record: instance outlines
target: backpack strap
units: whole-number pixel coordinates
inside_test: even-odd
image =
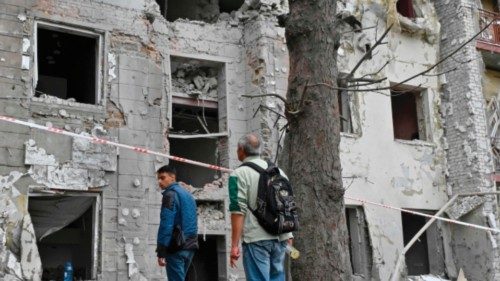
[[[256,164],[252,162],[244,162],[238,167],[242,167],[244,166],[249,167],[255,170],[255,171],[259,173],[258,193],[259,194],[264,191],[260,188],[260,186],[262,183],[260,182],[264,179],[263,178],[262,176],[266,173],[266,169],[263,168]],[[253,209],[248,203],[248,208],[254,215],[254,216],[258,217],[256,209]],[[256,196],[259,197],[259,195]]]
[[[243,167],[244,166],[249,167],[253,169],[259,173],[260,174],[264,173],[265,171],[265,169],[256,164],[252,162],[246,162],[242,163],[239,167]]]

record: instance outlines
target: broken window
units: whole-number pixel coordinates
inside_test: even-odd
[[[227,141],[226,125],[225,84],[224,64],[216,62],[177,57],[171,57],[172,96],[171,103],[171,129],[169,133],[170,145],[170,153],[173,155],[216,165],[226,165]],[[181,163],[175,163],[179,180],[200,188],[206,183],[212,182],[219,176],[218,172],[203,168]]]
[[[405,259],[408,275],[417,275],[432,274],[445,277],[444,253],[443,242],[439,230],[440,222],[434,222],[419,238],[410,248],[405,255]],[[405,246],[427,222],[428,218],[403,212],[402,217],[403,240]],[[433,213],[426,211],[422,211],[428,213]]]
[[[408,140],[427,140],[425,109],[425,104],[424,100],[425,92],[419,91],[407,91],[403,90],[395,90],[391,91],[391,101],[394,137],[395,139]]]
[[[170,133],[170,153],[173,155],[206,163],[218,165],[217,151],[218,143],[217,138],[200,138],[186,139],[180,138],[183,136],[189,137],[189,135],[202,134],[209,132],[218,132],[218,120],[217,109],[205,107],[192,106],[188,106],[180,104],[173,104],[172,109],[173,120],[172,121],[173,127]],[[177,178],[182,181],[197,187],[201,187],[206,183],[214,181],[218,174],[216,171],[179,162],[173,163],[177,170]],[[180,136],[176,139],[173,135]]]
[[[200,235],[199,240],[199,249],[194,257],[187,275],[186,281],[203,281],[222,280],[226,280],[226,259],[225,240],[224,235]]]
[[[37,76],[35,96],[38,97],[44,95],[54,96],[63,99],[72,99],[77,102],[91,104],[97,103],[97,95],[99,86],[99,53],[100,35],[82,30],[67,29],[52,25],[37,23],[36,39],[36,48]]]
[[[239,9],[245,1],[243,0],[220,0],[216,1],[212,0],[156,0],[160,8],[160,12],[167,20],[172,22],[178,19],[184,19],[202,21],[212,23],[217,21],[221,13],[230,13]]]
[[[349,91],[339,91],[338,96],[339,115],[340,117],[340,131],[346,133],[353,133],[353,129],[351,111],[351,95]]]
[[[348,227],[349,243],[349,250],[353,275],[362,280],[371,280],[371,267],[372,265],[370,240],[369,238],[367,225],[362,207],[346,207],[346,219]]]
[[[96,278],[96,267],[97,263],[94,259],[96,252],[96,237],[93,236],[97,231],[95,208],[96,197],[84,196],[79,197],[75,196],[31,196],[29,199],[28,210],[31,216],[37,240],[37,245],[42,263],[43,271],[42,280],[63,280],[64,266],[66,262],[72,262],[74,273],[74,278],[78,280],[87,280]]]
[[[415,18],[415,10],[413,4],[413,0],[398,0],[396,6],[398,13],[405,17],[411,18]]]

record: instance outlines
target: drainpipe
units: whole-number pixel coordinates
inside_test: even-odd
[[[451,204],[455,202],[458,197],[480,196],[496,194],[500,194],[500,191],[495,191],[491,192],[483,192],[467,193],[457,194],[452,197],[434,216],[434,217],[429,220],[414,236],[408,243],[400,254],[397,261],[396,265],[391,278],[391,281],[398,281],[400,274],[400,266],[401,268],[406,253],[420,237],[430,226],[437,218],[436,217],[440,216]]]

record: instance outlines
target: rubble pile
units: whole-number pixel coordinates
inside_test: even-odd
[[[181,64],[172,75],[172,87],[174,92],[187,94],[194,97],[203,97],[217,98],[218,94],[217,90],[218,84],[217,75],[218,77],[218,69],[211,67],[198,67],[188,64]]]
[[[224,201],[227,196],[227,188],[225,188],[228,182],[229,174],[223,173],[221,177],[213,181],[204,185],[203,188],[197,188],[187,184],[183,182],[180,182],[181,185],[191,193],[192,193],[195,198],[199,200],[223,201]]]
[[[200,230],[224,230],[225,228],[224,212],[223,211],[222,203],[208,202],[203,203],[199,203],[197,207],[198,222],[198,226]]]

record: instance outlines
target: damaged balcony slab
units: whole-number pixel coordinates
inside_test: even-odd
[[[108,181],[105,177],[105,170],[116,170],[116,148],[112,148],[105,151],[102,150],[104,146],[99,146],[81,141],[76,141],[73,147],[77,153],[73,153],[74,160],[66,163],[59,163],[53,155],[48,155],[43,148],[38,148],[34,140],[30,139],[25,144],[25,164],[31,165],[29,174],[37,184],[43,185],[50,189],[81,190],[87,190],[93,188],[104,187],[108,185]],[[91,156],[94,154],[99,157],[89,158],[85,158],[85,156]],[[97,151],[92,151],[92,148],[97,149]]]

